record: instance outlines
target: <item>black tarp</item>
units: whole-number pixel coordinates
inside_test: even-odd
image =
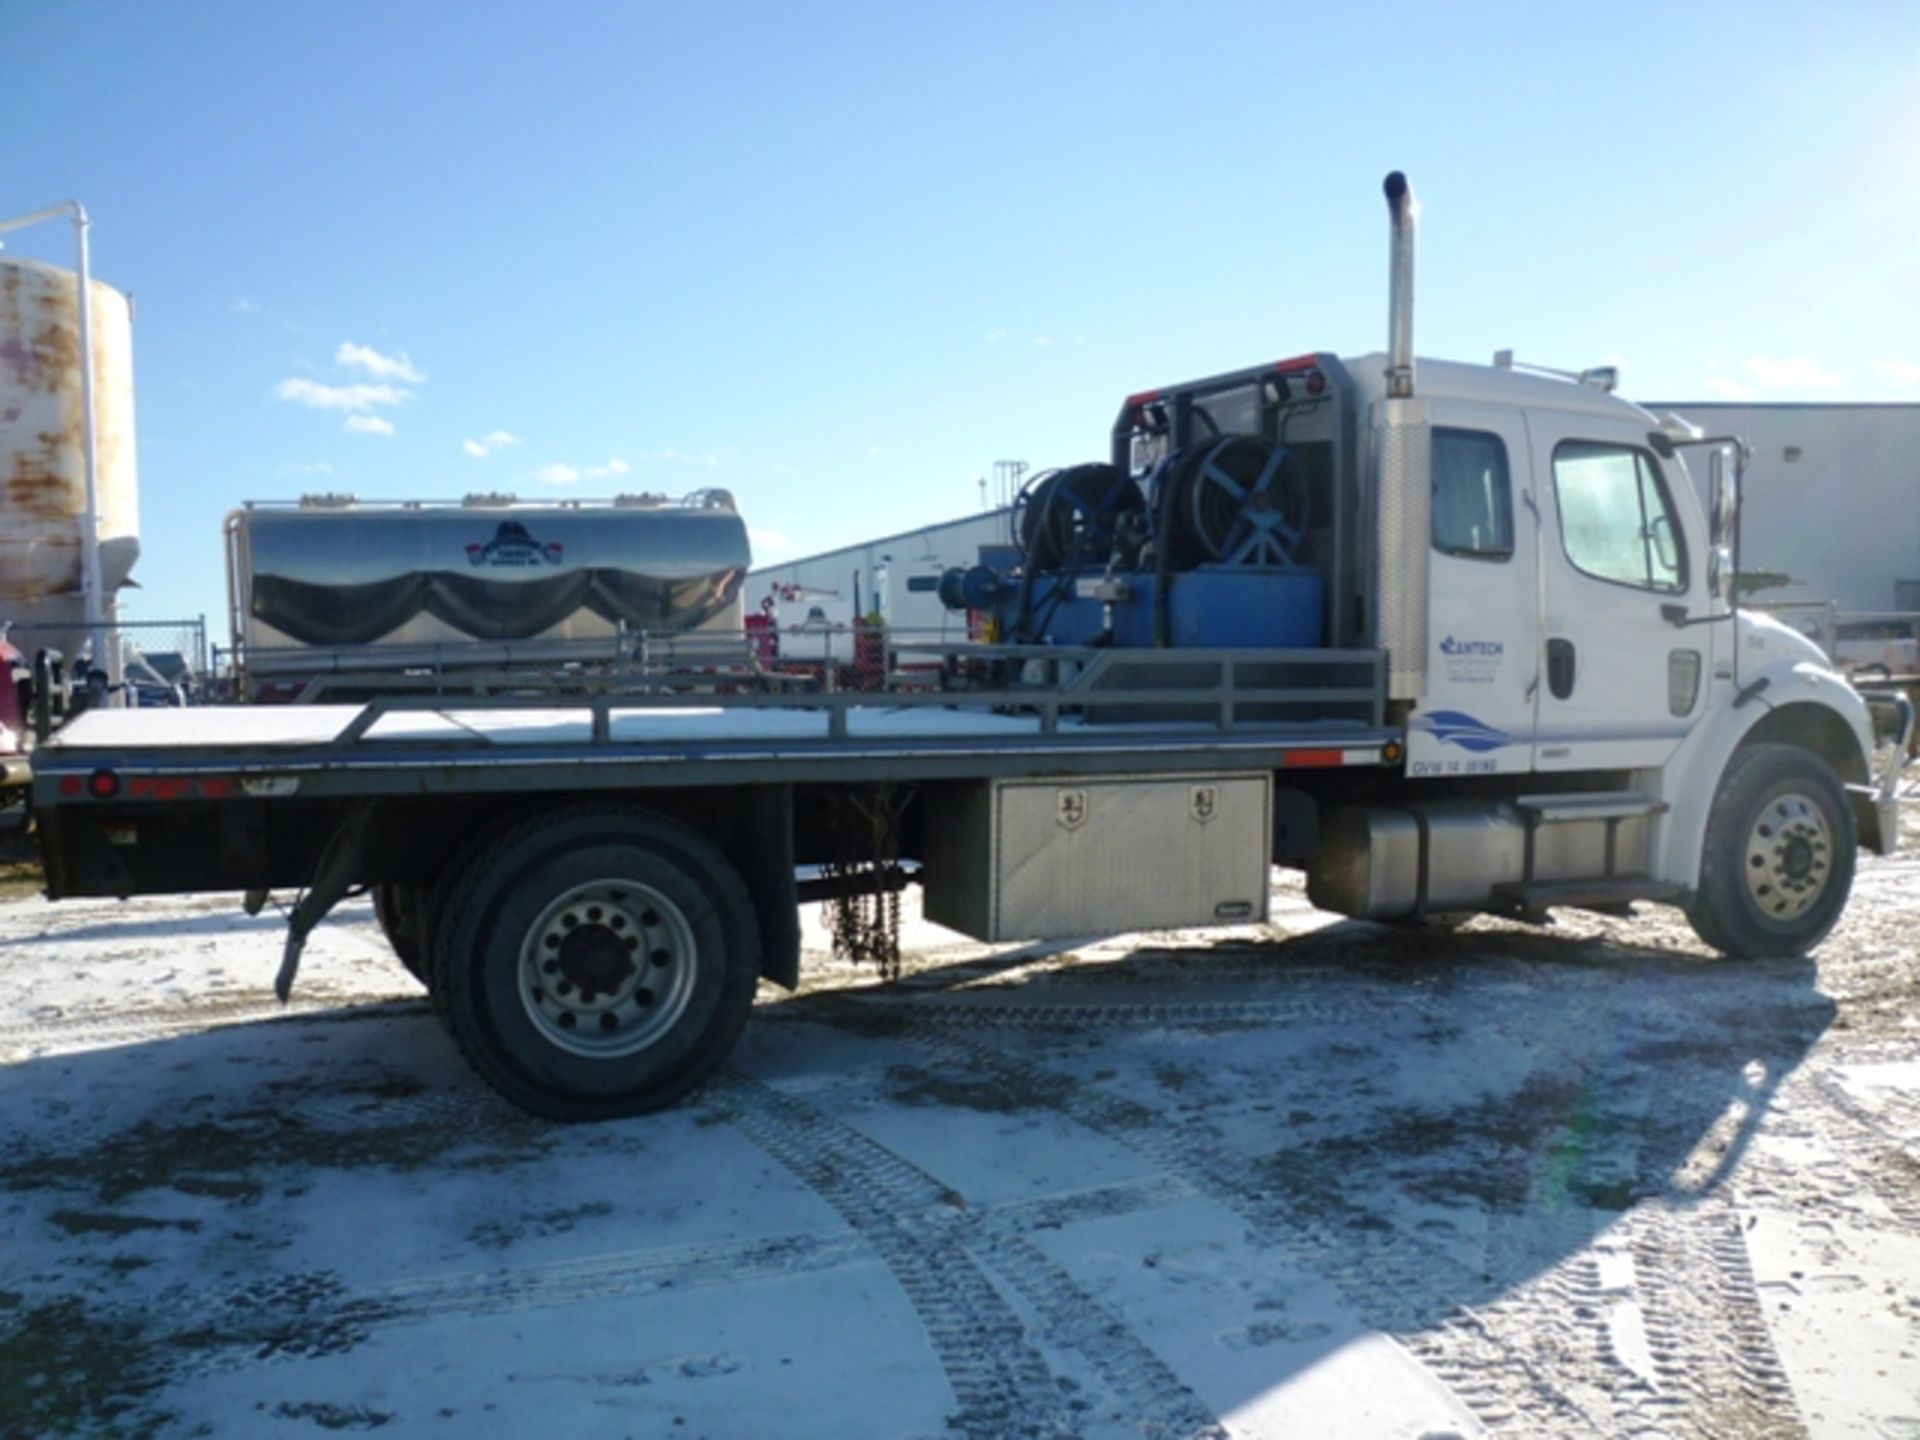
[[[745,571],[735,568],[712,575],[685,579],[663,579],[616,569],[567,571],[537,578],[498,579],[485,574],[417,573],[359,585],[317,585],[264,574],[253,577],[252,616],[300,642],[316,645],[364,644],[381,639],[424,612],[474,639],[521,640],[540,634],[583,610],[638,630],[675,630],[696,627],[729,608],[738,593]]]

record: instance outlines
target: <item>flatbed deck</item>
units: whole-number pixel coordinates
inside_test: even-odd
[[[231,795],[317,798],[556,789],[579,785],[621,789],[745,784],[931,780],[1110,770],[1155,771],[1222,765],[1253,769],[1374,765],[1396,761],[1399,731],[1384,724],[1378,652],[1314,651],[1283,655],[1218,652],[1096,657],[1086,674],[1065,686],[972,692],[845,693],[796,697],[774,693],[452,697],[384,696],[356,705],[238,706],[166,711],[97,711],[78,717],[41,749],[36,785],[50,804],[84,797],[89,778],[105,771],[118,779],[115,801],[221,800]]]

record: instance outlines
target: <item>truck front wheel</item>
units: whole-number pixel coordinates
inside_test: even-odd
[[[450,888],[435,920],[433,986],[444,1022],[468,1061],[493,1088],[534,1113],[567,1120],[597,1119],[658,1109],[684,1096],[732,1050],[751,1008],[758,976],[758,941],[751,900],[739,874],[720,851],[696,832],[658,815],[610,807],[576,807],[532,819],[505,832]]]
[[[1764,744],[1737,752],[1723,777],[1709,818],[1698,889],[1687,911],[1691,925],[1704,942],[1738,959],[1804,955],[1834,927],[1847,901],[1854,870],[1856,837],[1851,813],[1838,777],[1820,756],[1795,745]]]

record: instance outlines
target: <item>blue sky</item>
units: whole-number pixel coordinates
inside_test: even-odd
[[[0,0],[9,120],[0,216],[75,197],[92,211],[95,274],[138,297],[135,343],[143,543],[133,615],[224,614],[219,521],[237,501],[333,489],[366,497],[561,496],[725,486],[737,495],[765,561],[969,512],[996,458],[1052,465],[1100,456],[1118,399],[1129,391],[1310,349],[1376,350],[1385,336],[1384,172],[1405,168],[1422,201],[1419,352],[1481,361],[1503,346],[1542,364],[1621,363],[1627,393],[1641,397],[1920,401],[1920,14],[1910,3],[1508,5],[1252,4],[119,4]],[[7,237],[9,252],[68,264],[69,234],[55,226]]]

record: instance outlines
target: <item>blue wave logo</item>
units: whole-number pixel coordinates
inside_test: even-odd
[[[1472,753],[1484,754],[1517,742],[1516,737],[1463,712],[1444,710],[1429,713],[1420,724],[1441,743],[1456,745]]]

